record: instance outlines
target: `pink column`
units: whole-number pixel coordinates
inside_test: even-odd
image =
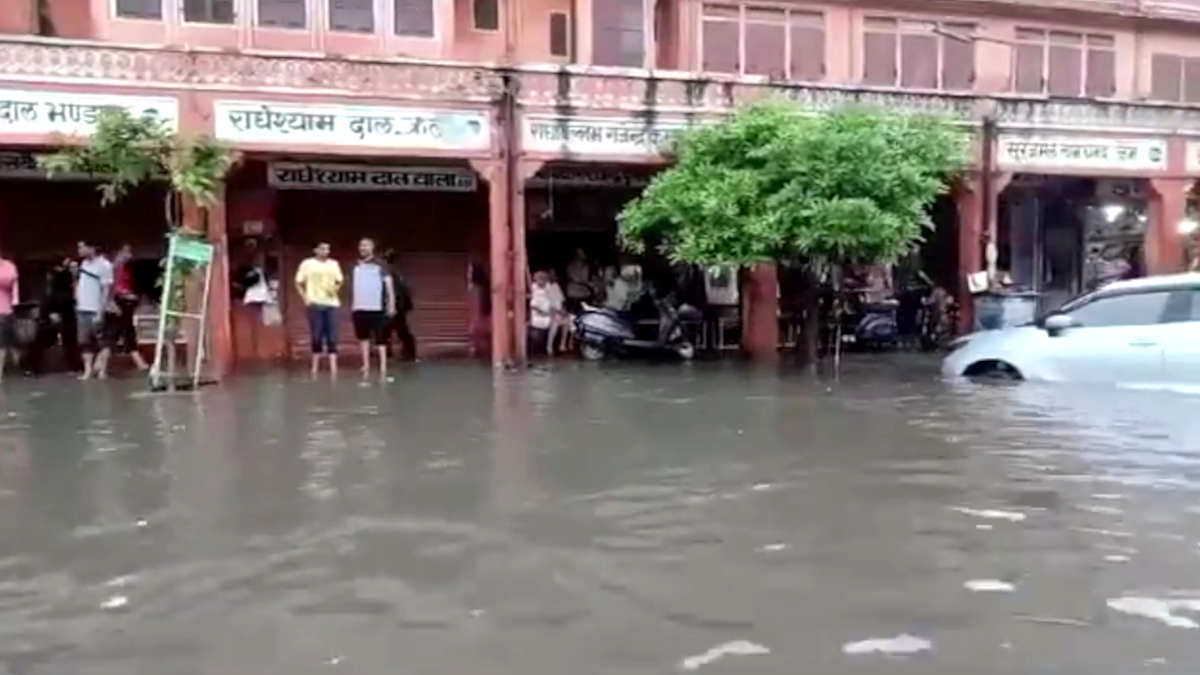
[[[778,358],[779,334],[779,308],[777,268],[771,264],[760,264],[751,268],[746,276],[746,283],[743,292],[743,350],[754,360],[768,361]]]

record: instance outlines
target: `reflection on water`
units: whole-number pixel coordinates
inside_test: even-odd
[[[1192,626],[1200,624],[1200,445],[1200,398],[1160,392],[945,384],[933,379],[930,364],[867,360],[849,364],[840,378],[815,382],[799,375],[699,364],[688,367],[560,367],[499,376],[471,366],[422,366],[385,385],[296,381],[287,376],[247,379],[198,395],[146,396],[132,383],[6,382],[0,394],[0,674],[233,673],[663,673],[679,669],[718,673],[856,673],[871,667],[897,673],[1191,673],[1200,653]]]

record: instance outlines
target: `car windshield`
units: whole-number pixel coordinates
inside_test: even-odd
[[[1073,298],[1065,303],[1055,308],[1051,309],[1043,310],[1036,315],[1033,321],[1024,325],[1042,325],[1047,317],[1054,314],[1068,313],[1102,295],[1103,289],[1086,292]]]

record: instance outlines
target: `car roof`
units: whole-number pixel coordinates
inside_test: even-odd
[[[1153,276],[1127,280],[1117,281],[1107,284],[1100,290],[1106,293],[1128,291],[1139,291],[1166,290],[1180,288],[1200,287],[1200,271],[1174,274]]]

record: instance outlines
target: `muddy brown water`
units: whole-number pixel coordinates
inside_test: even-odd
[[[1096,388],[950,385],[923,359],[863,359],[848,364],[839,378],[815,381],[787,369],[760,371],[729,364],[657,366],[566,364],[499,376],[470,365],[417,365],[387,383],[313,382],[296,375],[249,377],[197,394],[146,396],[137,382],[7,381],[0,387],[0,675],[592,674],[724,673],[1061,674],[1194,673],[1200,657],[1200,555],[1200,397]],[[875,646],[895,650],[904,634],[915,655],[845,653]]]

